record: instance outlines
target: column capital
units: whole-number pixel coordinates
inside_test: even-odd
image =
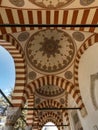
[[[7,126],[14,126],[14,125],[19,117],[20,117],[21,113],[21,108],[17,107],[8,107],[7,112],[6,125]]]

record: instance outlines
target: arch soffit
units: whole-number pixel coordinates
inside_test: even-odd
[[[78,74],[79,64],[81,57],[89,47],[97,43],[95,42],[98,42],[98,34],[96,33],[94,33],[94,34],[89,37],[89,38],[85,40],[83,44],[82,44],[77,52],[74,64],[74,82],[76,87],[79,87],[78,78]]]
[[[7,34],[6,37],[2,35],[3,36],[0,36],[0,38],[4,39],[2,40],[6,39],[5,40],[4,42],[0,42],[0,45],[6,49],[11,55],[13,58],[15,64],[16,76],[15,85],[12,97],[12,102],[14,106],[19,106],[21,105],[23,101],[22,98],[23,100],[24,91],[24,87],[26,84],[26,65],[25,60],[24,53],[22,49],[16,40],[17,39],[15,39],[9,34]],[[17,88],[19,88],[20,85],[21,89],[22,90],[18,91]],[[23,95],[18,97],[19,94]],[[16,104],[16,100],[18,100],[17,102]],[[21,84],[20,82],[21,80]]]

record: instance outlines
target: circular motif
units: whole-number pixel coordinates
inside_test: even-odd
[[[44,114],[41,112],[39,112],[38,115],[41,116]]]
[[[65,71],[65,77],[66,79],[70,79],[74,76],[73,75],[71,71],[67,71],[66,73]]]
[[[53,9],[59,8],[65,6],[66,6],[74,1],[75,0],[28,0],[31,2],[35,4],[40,7],[44,8]]]
[[[24,0],[9,0],[12,4],[18,7],[20,7],[24,6],[25,3]]]
[[[96,0],[80,0],[80,4],[84,6],[86,6],[94,2]]]
[[[29,72],[29,79],[33,80],[34,79],[35,79],[37,75],[36,74],[33,70],[32,72]]]
[[[23,32],[18,36],[18,40],[21,42],[22,42],[28,39],[29,35],[30,35],[29,32]]]
[[[36,104],[39,104],[40,102],[40,98],[37,98],[36,100]]]
[[[49,74],[52,73],[57,73],[64,70],[65,69],[70,65],[74,57],[75,53],[75,44],[72,39],[66,32],[60,30],[54,29],[56,30],[49,29],[51,30],[42,30],[32,35],[29,41],[26,46],[26,53],[29,62],[32,68],[41,73]]]
[[[72,34],[75,40],[79,41],[80,42],[84,40],[85,38],[84,34],[80,32],[76,31],[78,32],[75,32]]]
[[[60,100],[61,105],[62,104],[66,103],[65,102],[65,101],[62,97]]]

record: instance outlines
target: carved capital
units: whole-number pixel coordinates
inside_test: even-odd
[[[21,109],[18,107],[9,107],[7,110],[7,115],[6,122],[6,126],[14,126],[14,125],[19,117],[20,117],[21,113]]]

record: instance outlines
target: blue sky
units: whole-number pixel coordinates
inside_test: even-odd
[[[6,50],[2,47],[0,45],[0,88],[7,96],[9,94],[12,88],[14,88],[15,82],[15,67],[14,62],[12,57],[7,50]]]
[[[55,125],[54,123],[50,122],[49,122],[45,124],[46,126],[43,127],[42,130],[58,130],[58,129]],[[49,126],[51,127],[47,126],[47,125],[51,125]],[[54,126],[50,126],[52,125],[54,125]]]

